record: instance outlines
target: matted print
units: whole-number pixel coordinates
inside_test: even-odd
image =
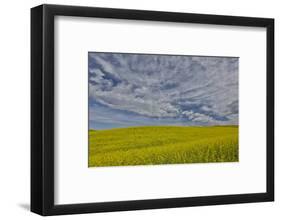
[[[88,163],[89,167],[112,166],[147,165],[198,163],[221,162],[239,162],[239,141],[238,137],[239,115],[238,81],[239,65],[239,57],[233,57],[178,55],[144,54],[88,52],[89,114],[89,150]]]

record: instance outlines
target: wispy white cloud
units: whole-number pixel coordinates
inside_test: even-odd
[[[180,56],[147,55],[133,54],[93,53],[89,53],[89,98],[94,101],[112,109],[121,110],[138,114],[146,117],[155,118],[181,118],[185,121],[196,122],[206,124],[238,124],[238,58],[208,57]]]

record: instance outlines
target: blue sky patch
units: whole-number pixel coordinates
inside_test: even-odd
[[[239,58],[235,57],[180,56],[170,55],[131,54],[121,53],[111,53],[89,52],[88,57],[89,93],[89,127],[95,129],[108,129],[122,127],[137,126],[160,125],[200,126],[223,125],[238,125],[238,72]]]

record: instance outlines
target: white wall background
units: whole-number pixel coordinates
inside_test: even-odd
[[[279,1],[275,0],[260,1],[230,0],[214,0],[210,1],[196,0],[173,0],[169,1],[157,0],[141,0],[137,1],[127,0],[98,0],[94,1],[86,0],[82,2],[77,0],[67,0],[46,1],[30,0],[23,1],[17,0],[1,1],[0,38],[0,101],[1,105],[0,110],[0,199],[0,219],[39,219],[38,215],[29,212],[30,156],[30,8],[43,3],[96,6],[103,7],[130,8],[139,9],[173,11],[200,13],[222,14],[246,16],[269,17],[275,18],[276,26],[275,34],[276,42],[275,48],[276,62],[276,134],[281,131],[281,115],[277,113],[281,109],[280,88],[281,78],[279,74],[280,68],[278,61],[281,50],[279,41],[281,34],[281,18]],[[92,218],[101,219],[162,219],[225,219],[276,219],[281,213],[281,191],[279,187],[281,180],[279,169],[281,161],[278,156],[281,152],[280,148],[281,138],[276,135],[276,173],[276,201],[272,203],[243,204],[185,208],[107,213],[65,216],[60,219],[88,219]],[[60,217],[50,217],[55,220]],[[253,170],[254,173],[260,170]]]

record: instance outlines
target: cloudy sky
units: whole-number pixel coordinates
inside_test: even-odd
[[[229,125],[238,124],[238,69],[239,59],[234,57],[181,56],[113,53],[103,53],[89,52],[88,57],[89,91],[89,127],[95,129],[107,129],[119,127],[155,125],[181,125],[185,126],[196,125],[200,126],[221,125]]]

